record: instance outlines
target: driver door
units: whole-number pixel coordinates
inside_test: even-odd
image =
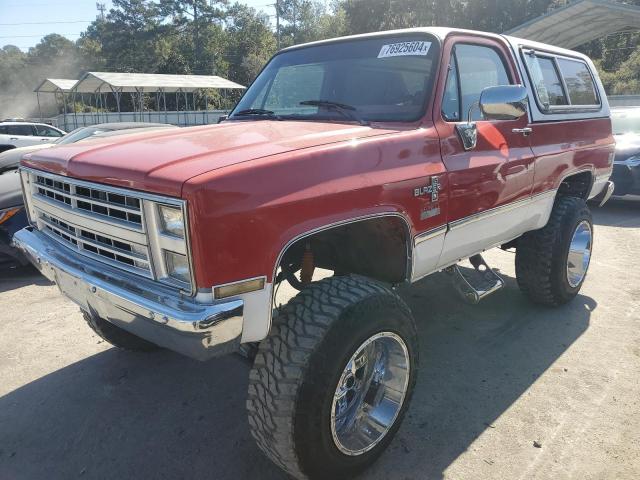
[[[528,135],[529,123],[528,114],[516,120],[483,120],[478,105],[481,92],[488,87],[521,83],[517,70],[513,67],[507,47],[497,40],[474,37],[454,37],[445,43],[443,65],[448,65],[440,82],[441,87],[435,107],[435,124],[441,140],[441,154],[448,173],[450,193],[448,215],[449,227],[439,264],[445,266],[518,236],[527,229],[526,200],[530,197],[534,176],[534,158]],[[456,126],[466,123],[469,112],[477,130],[477,144],[471,148],[465,148]]]

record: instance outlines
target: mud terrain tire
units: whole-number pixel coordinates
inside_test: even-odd
[[[591,213],[584,200],[576,197],[561,197],[556,200],[547,225],[541,229],[524,234],[518,241],[516,249],[516,278],[521,291],[534,303],[550,306],[558,306],[569,302],[578,294],[586,277],[586,269],[583,276],[574,286],[570,282],[568,272],[569,252],[574,234],[580,225],[584,227],[588,225],[590,235],[589,250],[591,249],[593,240],[593,227]]]
[[[276,464],[296,479],[337,478],[350,477],[366,468],[375,461],[388,445],[399,427],[410,401],[415,382],[418,365],[418,346],[414,319],[408,307],[394,292],[379,284],[360,277],[344,276],[327,278],[312,284],[290,301],[274,321],[271,333],[260,345],[250,376],[247,405],[250,430],[260,449]],[[332,435],[335,395],[338,384],[344,378],[345,366],[372,336],[390,334],[403,339],[408,367],[406,379],[406,391],[397,413],[385,434],[367,451],[353,455],[342,453]]]

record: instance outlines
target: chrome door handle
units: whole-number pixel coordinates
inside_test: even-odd
[[[532,133],[532,128],[528,127],[524,127],[526,128],[516,128],[512,129],[512,133],[520,133],[524,135],[525,136],[527,136]]]

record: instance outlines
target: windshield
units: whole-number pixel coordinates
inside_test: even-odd
[[[74,143],[81,140],[99,133],[106,131],[106,130],[100,128],[90,127],[83,127],[76,129],[53,142],[57,144],[67,144]]]
[[[638,108],[631,108],[616,110],[612,110],[611,117],[613,133],[619,135],[627,133],[633,133],[640,134],[640,107]]]
[[[286,51],[275,56],[251,86],[229,117],[235,120],[264,118],[345,121],[416,121],[422,116],[431,92],[438,51],[437,41],[432,36],[424,34],[400,35],[334,43]]]

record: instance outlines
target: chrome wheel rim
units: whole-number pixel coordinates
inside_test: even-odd
[[[331,431],[335,445],[342,453],[352,456],[363,454],[373,448],[381,441],[394,424],[404,402],[408,387],[410,368],[409,354],[405,343],[397,334],[390,332],[381,332],[370,337],[355,352],[347,363],[338,382],[334,395],[331,410]]]
[[[569,249],[567,264],[567,277],[569,285],[574,288],[578,286],[583,280],[586,275],[590,260],[592,245],[592,233],[590,224],[586,221],[582,221],[576,228],[573,235]]]

